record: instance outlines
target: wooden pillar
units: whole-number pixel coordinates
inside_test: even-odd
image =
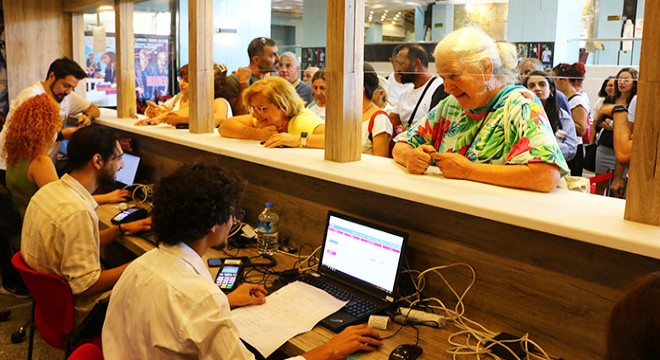
[[[660,38],[655,35],[660,29],[660,1],[646,1],[644,12],[644,37],[641,48],[640,71],[637,106],[635,117],[633,151],[630,166],[625,214],[624,219],[655,225],[660,225],[660,122],[657,115],[656,101],[660,96],[660,68],[656,65],[660,55]]]
[[[135,74],[134,38],[133,23],[133,0],[115,0],[115,16],[116,38],[116,67],[117,89],[117,117],[124,118],[134,117],[136,113]]]
[[[213,0],[189,0],[189,46],[190,114],[190,133],[210,133],[214,131],[213,112],[213,8]]]
[[[84,43],[85,38],[84,31],[84,21],[82,13],[72,13],[72,59],[85,69],[86,69],[86,60],[84,48],[85,44]],[[77,94],[86,99],[86,78],[79,81],[75,91]]]
[[[364,47],[364,0],[333,0],[327,2],[327,23],[326,80],[328,84],[328,90],[326,112],[326,142],[325,159],[338,162],[360,161],[361,152],[361,137]]]

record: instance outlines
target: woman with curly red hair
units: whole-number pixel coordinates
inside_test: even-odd
[[[6,180],[8,188],[12,193],[22,215],[24,214],[30,199],[41,186],[59,179],[53,162],[47,152],[55,140],[57,132],[62,126],[58,104],[47,94],[41,94],[31,98],[20,106],[15,112],[9,126],[4,150],[6,154],[7,165]]]

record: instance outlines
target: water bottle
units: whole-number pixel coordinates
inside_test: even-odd
[[[279,236],[279,215],[274,210],[271,202],[266,202],[265,208],[258,217],[257,238],[257,249],[260,254],[266,254],[270,255],[274,254],[278,247],[279,241],[278,242]]]

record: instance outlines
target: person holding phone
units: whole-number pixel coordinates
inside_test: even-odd
[[[236,176],[225,172],[216,166],[200,162],[192,164],[185,164],[157,185],[153,199],[153,222],[159,245],[130,264],[114,288],[102,333],[104,358],[108,360],[132,358],[151,359],[254,359],[255,357],[241,341],[236,327],[231,320],[230,309],[241,306],[264,304],[267,291],[259,284],[243,284],[226,296],[215,283],[201,256],[212,246],[221,247],[226,245],[229,233],[235,221],[244,187],[243,182]],[[342,359],[356,351],[372,351],[382,344],[379,335],[366,325],[348,328],[325,344],[295,359]]]
[[[189,123],[189,86],[188,65],[186,64],[179,69],[179,82],[180,92],[162,104],[157,104],[151,101],[147,101],[147,107],[144,114],[149,118],[137,121],[134,125],[153,125],[161,123],[166,123],[181,128],[186,128]],[[229,95],[229,86],[227,82],[227,69],[225,65],[221,64],[214,64],[214,100],[213,104],[214,114],[214,122],[216,127],[233,115],[231,107],[227,99]]]

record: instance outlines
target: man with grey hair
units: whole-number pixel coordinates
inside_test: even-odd
[[[295,54],[291,52],[285,52],[280,57],[280,64],[278,71],[279,76],[288,81],[294,86],[299,96],[305,101],[305,105],[309,104],[312,98],[312,87],[307,83],[300,80],[300,64]]]

